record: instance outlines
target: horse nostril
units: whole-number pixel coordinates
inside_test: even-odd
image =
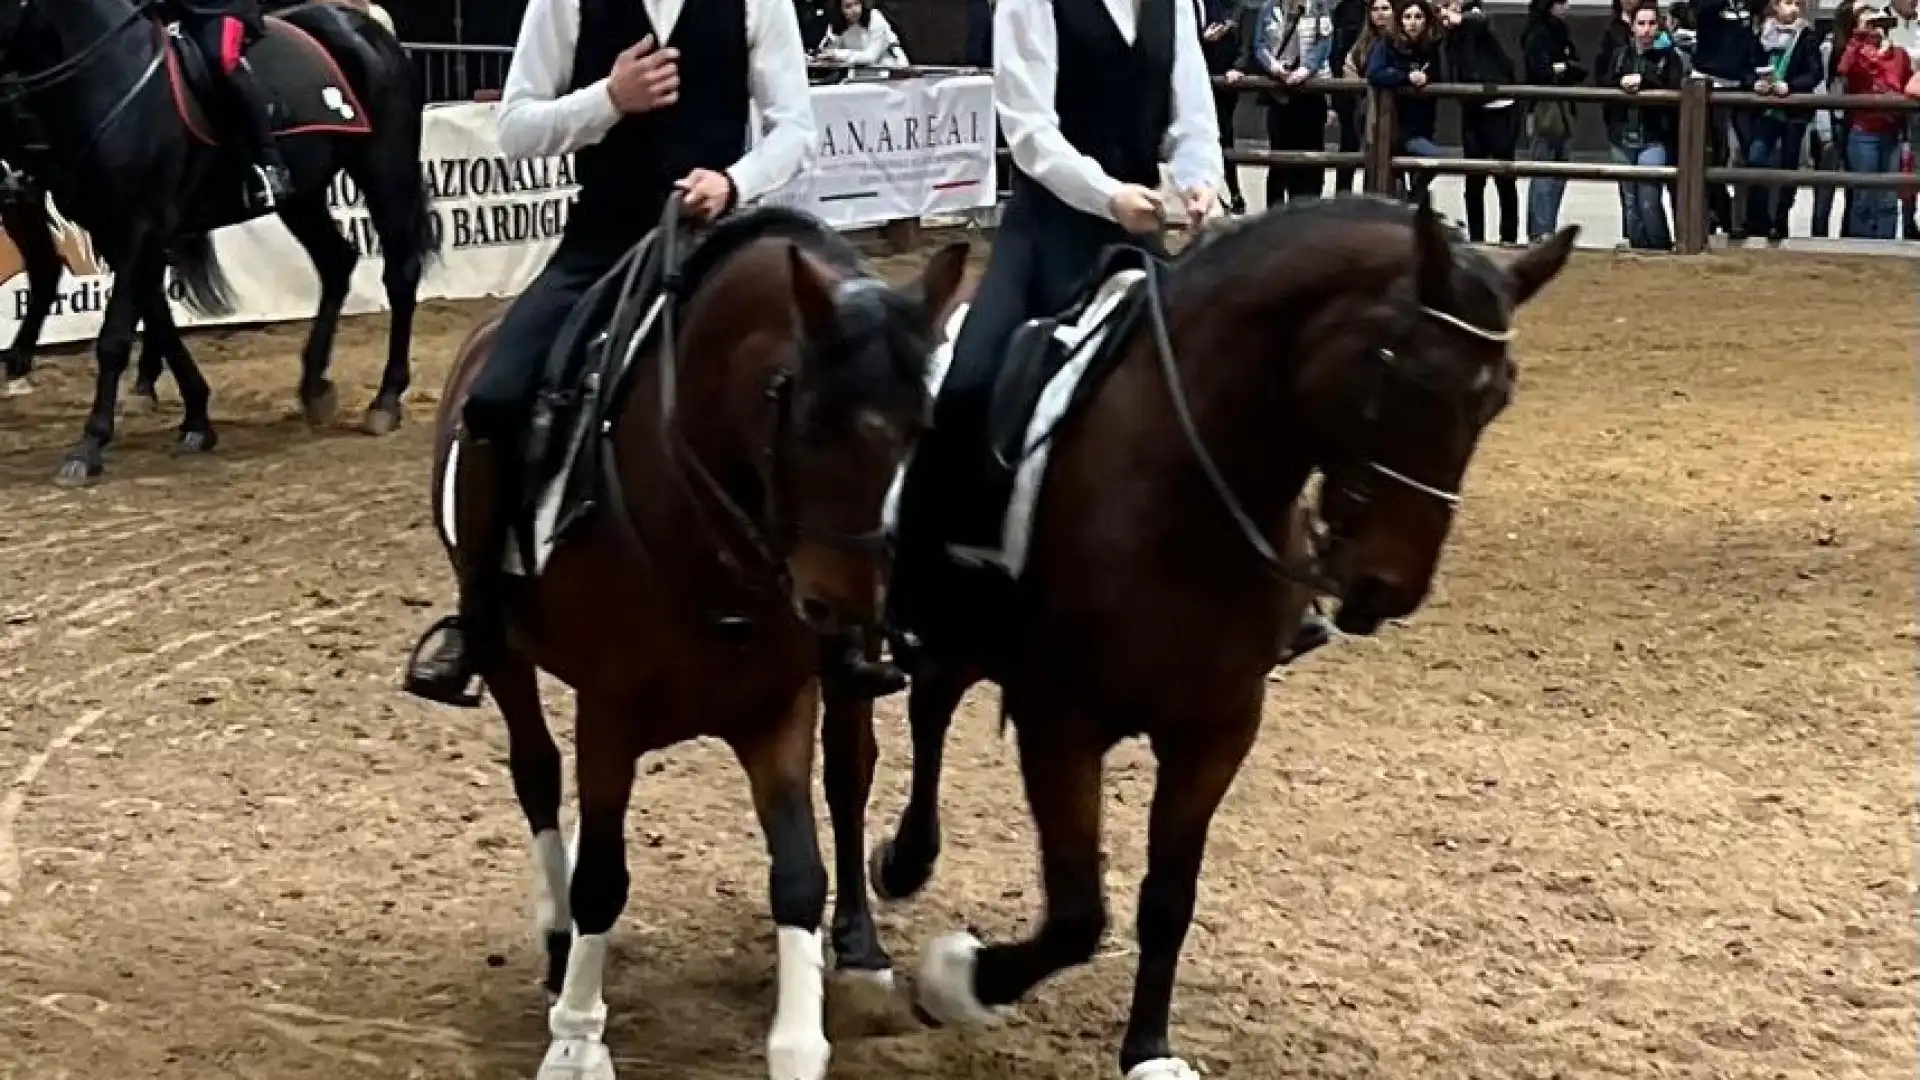
[[[828,604],[816,597],[805,597],[800,604],[800,613],[804,621],[810,626],[816,629],[828,628],[834,621],[833,611]]]

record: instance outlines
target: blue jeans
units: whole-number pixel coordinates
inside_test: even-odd
[[[1409,171],[1401,177],[1397,186],[1409,201],[1417,201],[1421,194],[1427,191],[1436,175],[1428,170],[1415,169]],[[1411,136],[1402,140],[1402,153],[1408,156],[1437,159],[1444,156],[1443,149],[1428,136]]]
[[[1558,228],[1560,211],[1567,181],[1559,177],[1533,177],[1528,182],[1527,217],[1527,236],[1530,242],[1552,235]],[[1530,160],[1540,161],[1563,162],[1568,161],[1569,139],[1547,139],[1537,135],[1529,136],[1527,155]]]
[[[1641,181],[1620,181],[1619,190],[1622,212],[1623,231],[1630,246],[1638,250],[1668,250],[1674,246],[1664,207],[1665,183],[1657,180]],[[1667,165],[1666,146],[1657,143],[1636,147],[1614,144],[1611,148],[1613,160],[1620,164],[1658,167]]]
[[[1863,189],[1852,192],[1850,219],[1853,235],[1869,239],[1894,239],[1898,229],[1900,209],[1896,192],[1891,189]],[[1899,142],[1897,134],[1862,131],[1856,128],[1848,133],[1847,158],[1850,171],[1869,174],[1885,174],[1893,172],[1896,166]]]
[[[1745,157],[1745,166],[1757,168],[1777,168],[1790,171],[1799,169],[1806,136],[1807,120],[1760,115],[1754,118]],[[1745,212],[1748,233],[1784,236],[1796,191],[1793,185],[1753,185],[1747,189]]]

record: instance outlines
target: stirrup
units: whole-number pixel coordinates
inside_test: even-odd
[[[412,695],[437,704],[460,708],[477,708],[482,700],[484,683],[475,676],[470,675],[457,684],[445,679],[428,679],[417,677],[416,672],[429,646],[443,635],[459,628],[458,617],[450,615],[440,618],[423,633],[409,655],[402,688]]]

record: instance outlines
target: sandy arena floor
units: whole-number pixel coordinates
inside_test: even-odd
[[[1436,600],[1408,626],[1319,654],[1274,688],[1264,741],[1218,821],[1174,1016],[1181,1048],[1215,1077],[1912,1077],[1916,990],[1913,868],[1915,311],[1902,267],[1765,256],[1657,263],[1585,256],[1524,321],[1521,394],[1481,453]],[[427,513],[428,417],[450,351],[480,308],[435,304],[420,319],[415,423],[393,440],[306,430],[290,409],[300,327],[196,336],[225,440],[215,460],[180,463],[164,454],[172,416],[131,418],[101,489],[59,493],[47,481],[82,414],[90,365],[56,359],[35,396],[0,402],[0,1078],[60,1080],[530,1077],[546,1044],[539,953],[530,936],[522,821],[509,791],[497,716],[425,709],[394,689],[405,648],[451,589]],[[616,935],[610,1042],[633,1080],[758,1077],[773,974],[761,844],[736,767],[715,747],[666,754],[644,773],[634,813],[633,902]],[[1111,760],[1115,943],[1098,963],[1046,986],[1013,1026],[981,1038],[934,1032],[838,1042],[836,1079],[1109,1077],[1132,971],[1129,931],[1150,765],[1131,747]],[[897,957],[963,921],[1004,937],[1036,913],[1031,847],[1009,746],[995,738],[990,701],[974,701],[950,755],[947,858],[923,901],[882,914]],[[350,420],[371,396],[383,319],[347,325],[336,361]],[[888,709],[875,832],[904,800],[904,724]]]

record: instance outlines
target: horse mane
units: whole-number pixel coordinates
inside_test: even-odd
[[[1175,291],[1219,296],[1242,289],[1256,266],[1265,266],[1278,259],[1297,263],[1300,252],[1323,248],[1325,230],[1356,224],[1413,226],[1415,207],[1399,200],[1365,194],[1291,202],[1259,214],[1247,215],[1202,231],[1198,240],[1184,249],[1174,264],[1178,270],[1171,283]],[[1489,257],[1464,243],[1465,236],[1456,226],[1449,226],[1456,267],[1498,295],[1505,293],[1504,273]]]

